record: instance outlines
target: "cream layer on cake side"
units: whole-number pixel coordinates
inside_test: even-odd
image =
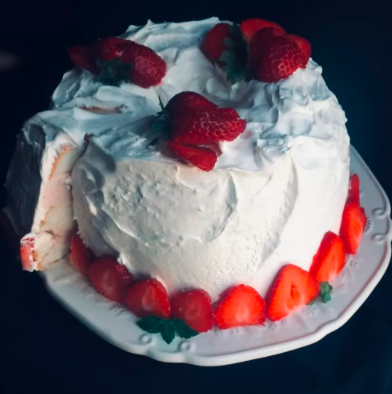
[[[198,22],[154,24],[150,22],[144,27],[131,26],[122,37],[150,47],[166,61],[168,69],[162,84],[154,88],[144,89],[125,82],[118,87],[102,85],[91,73],[77,69],[67,72],[52,97],[52,109],[39,114],[26,123],[8,176],[7,187],[12,202],[11,211],[23,231],[37,235],[43,232],[50,234],[51,228],[41,228],[40,224],[54,201],[45,204],[43,196],[49,194],[51,168],[65,141],[76,148],[75,167],[69,180],[71,168],[67,168],[67,176],[58,180],[64,189],[68,183],[72,188],[72,195],[64,193],[64,206],[71,207],[63,230],[66,235],[73,229],[73,217],[77,220],[81,237],[97,255],[112,254],[133,273],[152,275],[163,282],[169,291],[193,287],[203,288],[214,299],[229,286],[243,282],[255,287],[263,295],[279,268],[289,262],[308,270],[322,238],[327,231],[338,232],[348,189],[349,171],[349,139],[345,125],[346,118],[334,94],[329,91],[321,75],[322,69],[311,59],[305,69],[299,69],[286,80],[270,84],[253,81],[229,85],[220,69],[210,62],[199,49],[200,39],[220,20],[213,18]],[[233,107],[247,123],[246,131],[233,142],[220,143],[221,154],[213,171],[203,172],[164,154],[165,137],[151,131],[150,122],[159,110],[159,97],[165,105],[174,95],[183,91],[195,91],[221,107]],[[84,110],[80,107],[116,109],[116,113],[99,113]],[[16,184],[25,172],[32,181],[19,190]],[[84,134],[93,135],[84,154]]]

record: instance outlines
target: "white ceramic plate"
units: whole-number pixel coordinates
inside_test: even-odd
[[[333,299],[327,304],[315,303],[279,322],[267,322],[265,327],[252,327],[232,329],[223,331],[211,331],[188,340],[177,338],[168,346],[158,335],[151,335],[144,332],[135,324],[137,318],[120,305],[109,301],[95,292],[89,283],[66,262],[62,262],[42,274],[52,295],[83,323],[110,343],[128,352],[144,355],[165,362],[181,362],[204,366],[214,366],[230,364],[274,355],[312,344],[343,325],[357,310],[375,287],[386,270],[391,254],[392,224],[390,218],[390,205],[384,192],[375,178],[355,149],[351,147],[351,171],[359,174],[361,181],[361,200],[368,216],[368,224],[359,250],[356,256],[351,256],[341,274],[334,280]]]

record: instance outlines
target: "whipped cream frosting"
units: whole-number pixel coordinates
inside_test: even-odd
[[[322,69],[311,58],[305,69],[299,69],[290,77],[277,83],[267,84],[253,80],[230,86],[222,71],[207,59],[199,48],[201,38],[220,20],[212,18],[196,22],[155,24],[149,21],[144,27],[130,26],[122,38],[134,40],[153,49],[166,61],[168,70],[162,84],[157,87],[146,89],[124,82],[119,87],[102,85],[89,71],[75,69],[67,72],[52,97],[51,110],[40,113],[26,123],[22,134],[30,143],[25,151],[37,146],[33,132],[38,126],[45,136],[45,143],[38,144],[41,150],[40,180],[46,183],[59,146],[66,140],[82,148],[85,133],[93,135],[90,144],[75,166],[71,181],[75,213],[81,236],[97,255],[109,253],[119,256],[119,261],[135,274],[147,274],[161,279],[170,292],[185,288],[203,287],[215,299],[228,287],[242,282],[254,286],[263,295],[280,267],[290,262],[308,269],[325,231],[338,231],[348,187],[349,169],[349,139],[345,125],[345,115],[335,96],[327,87],[321,75]],[[152,131],[149,124],[159,109],[159,97],[166,104],[176,93],[195,90],[219,106],[234,108],[247,123],[246,131],[234,141],[219,144],[222,152],[213,171],[207,173],[178,161],[166,152],[164,146],[165,137]],[[102,114],[85,111],[82,107],[120,108],[120,113]],[[39,207],[31,207],[35,223],[39,222]]]

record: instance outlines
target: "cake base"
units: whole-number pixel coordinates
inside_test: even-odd
[[[98,294],[84,277],[73,269],[66,260],[41,273],[50,293],[84,324],[110,343],[130,353],[145,355],[163,362],[180,362],[203,366],[216,366],[237,363],[281,353],[312,344],[343,325],[358,309],[370,294],[380,280],[387,268],[391,254],[392,227],[390,205],[387,197],[372,173],[355,149],[351,146],[351,171],[357,173],[362,181],[361,202],[368,215],[368,224],[357,255],[349,257],[345,268],[333,283],[332,301],[326,304],[317,302],[279,322],[267,321],[265,326],[240,328],[221,331],[214,330],[185,341],[178,337],[169,345],[164,342],[160,336],[146,333],[136,325],[137,318],[121,305],[109,301]]]

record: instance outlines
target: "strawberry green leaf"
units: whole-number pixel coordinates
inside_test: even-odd
[[[97,64],[101,71],[99,75],[99,79],[103,84],[110,85],[118,86],[121,82],[125,81],[129,81],[129,72],[133,66],[129,63],[122,63],[121,58],[115,58],[114,60],[106,61],[98,61]]]
[[[231,25],[230,30],[231,38],[226,38],[225,43],[228,49],[223,52],[219,60],[225,64],[223,68],[227,74],[227,78],[230,83],[234,84],[244,79],[246,75],[247,63],[247,46],[245,41],[244,41],[240,27],[237,25]]]
[[[320,295],[324,303],[326,303],[331,300],[331,292],[333,288],[327,281],[323,281],[325,282],[320,283]]]
[[[137,322],[137,325],[143,330],[153,334],[159,333],[161,332],[163,327],[166,323],[166,319],[164,319],[154,316],[149,316],[144,318],[143,318]]]
[[[175,328],[173,323],[171,320],[167,320],[165,325],[163,326],[161,331],[161,335],[164,341],[169,344],[172,342],[175,336]]]
[[[191,329],[183,320],[179,319],[174,319],[173,322],[176,331],[178,335],[182,338],[190,338],[195,336],[199,334],[200,333],[195,330]]]

